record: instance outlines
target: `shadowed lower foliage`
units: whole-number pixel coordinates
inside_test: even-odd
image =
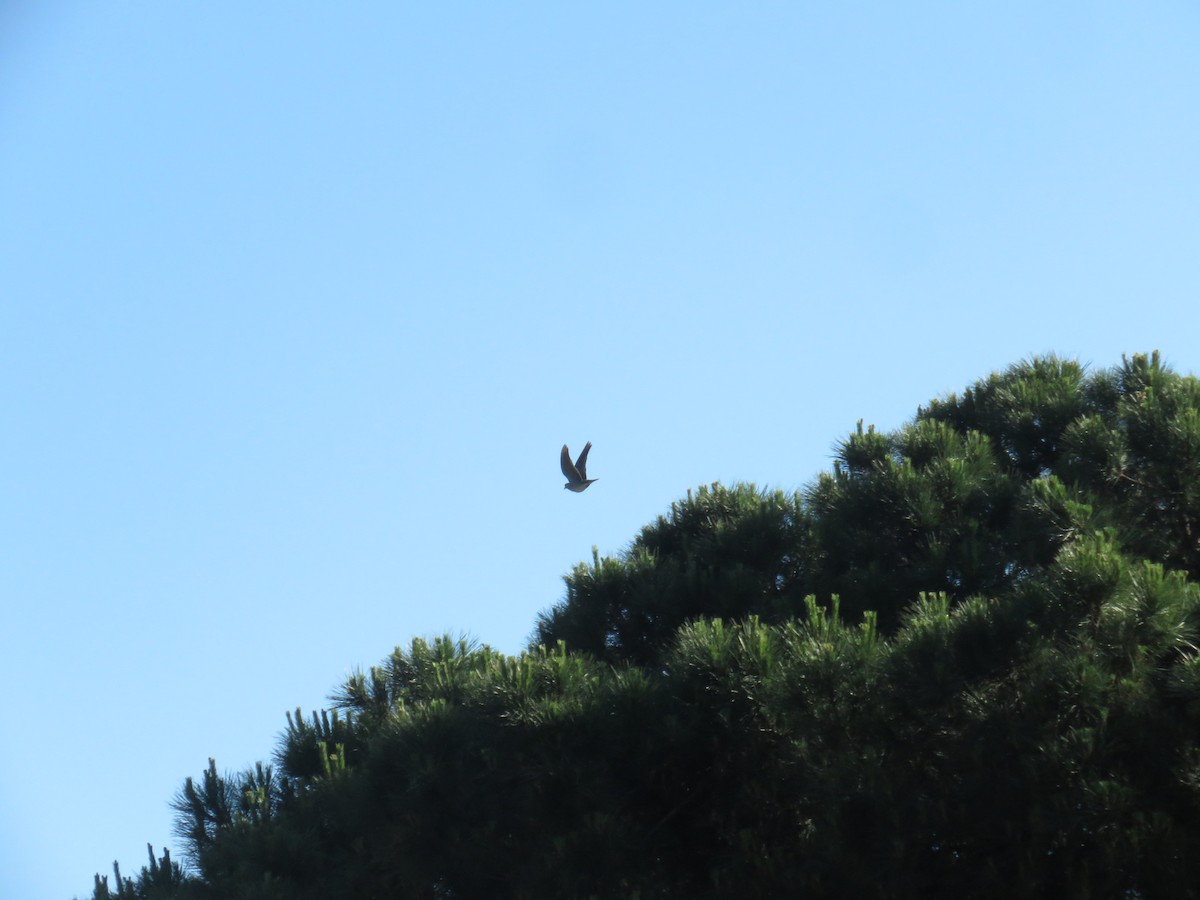
[[[819,897],[1190,897],[1200,872],[1200,590],[1196,585],[1200,402],[1195,380],[1172,374],[1154,355],[1094,375],[1056,358],[1033,359],[920,410],[913,423],[888,436],[860,426],[840,446],[834,470],[797,495],[717,484],[688,494],[616,558],[599,556],[568,574],[566,599],[541,617],[531,649],[515,658],[461,639],[417,640],[335,691],[332,711],[291,715],[273,765],[222,775],[213,762],[198,781],[188,780],[174,801],[189,871],[164,858],[111,888],[99,876],[93,897],[250,898]]]

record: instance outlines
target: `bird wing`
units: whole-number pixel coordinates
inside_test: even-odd
[[[576,469],[571,460],[569,450],[565,443],[562,448],[560,462],[562,472],[569,482],[574,484],[582,482],[584,480]],[[586,449],[581,459],[582,460],[586,455]]]
[[[587,457],[592,445],[590,441],[588,441],[575,463],[575,467],[581,479],[587,481],[586,468]]]

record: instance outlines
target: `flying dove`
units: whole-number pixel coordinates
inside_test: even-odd
[[[568,447],[564,443],[561,453],[561,468],[563,473],[568,480],[563,488],[576,492],[581,492],[598,479],[587,479],[586,470],[587,456],[592,445],[589,440],[574,464],[572,464]]]

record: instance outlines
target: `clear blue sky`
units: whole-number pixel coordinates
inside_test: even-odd
[[[521,649],[539,612],[562,597],[561,576],[597,547],[613,554],[690,487],[722,479],[796,489],[830,466],[831,446],[862,418],[886,429],[903,424],[921,403],[1031,354],[1053,351],[1104,367],[1157,347],[1180,372],[1200,370],[1200,15],[1195,3],[531,4],[7,2],[0,6],[0,652],[0,894],[69,900],[118,857],[129,872],[145,862],[145,842],[173,847],[167,803],[186,775],[268,759],[288,708],[316,708],[354,667],[367,667],[413,637],[464,631],[509,653]],[[594,486],[581,496],[563,491],[557,452],[591,439]]]

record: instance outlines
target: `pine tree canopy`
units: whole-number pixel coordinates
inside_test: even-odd
[[[567,574],[564,599],[539,617],[529,649],[514,657],[462,639],[416,640],[335,690],[329,711],[291,714],[271,765],[186,779],[174,801],[185,868],[165,854],[132,878],[97,876],[93,898],[287,898],[672,898],[1195,897],[1200,864],[1200,381],[1173,372],[1153,353],[1100,372],[1054,357],[1033,358],[919,409],[912,421],[889,435],[861,424],[839,444],[833,468],[797,493],[715,484],[690,491],[614,558],[597,554]]]

